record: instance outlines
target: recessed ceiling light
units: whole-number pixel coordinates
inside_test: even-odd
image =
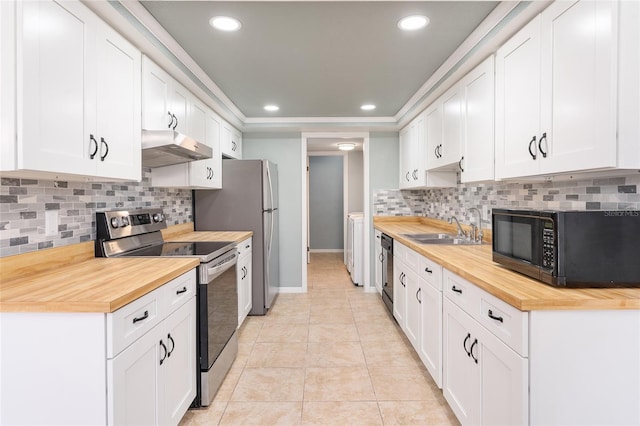
[[[354,143],[339,143],[338,146],[339,150],[348,151],[352,150],[355,148],[356,144]]]
[[[231,17],[223,16],[216,16],[211,18],[209,22],[211,26],[219,30],[224,31],[238,31],[241,27],[241,23],[236,19]]]
[[[269,105],[265,105],[264,108],[267,111],[274,112],[279,110],[279,107],[276,105],[271,104]]]
[[[412,15],[401,19],[397,24],[400,29],[407,31],[411,31],[423,28],[429,24],[430,20],[426,16],[420,15]]]
[[[361,106],[361,109],[365,111],[370,111],[375,109],[376,107],[375,105],[371,104],[365,104]]]

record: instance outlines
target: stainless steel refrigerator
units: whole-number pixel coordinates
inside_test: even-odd
[[[194,225],[196,231],[253,231],[252,274],[252,305],[251,315],[265,315],[277,296],[279,284],[278,191],[278,180],[277,165],[267,160],[244,160],[224,159],[223,164],[223,188],[219,190],[194,190]]]

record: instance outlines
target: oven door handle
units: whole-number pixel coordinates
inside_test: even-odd
[[[218,264],[210,268],[206,268],[206,277],[207,275],[206,285],[212,281],[232,266],[237,263],[237,254],[233,252],[233,255],[226,261],[224,263]]]

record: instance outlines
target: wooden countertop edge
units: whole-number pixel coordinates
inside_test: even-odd
[[[515,281],[528,281],[522,285],[544,286],[542,290],[551,295],[541,298],[524,295],[518,296],[513,293],[523,293],[523,288],[497,286],[489,281],[492,277],[482,277],[485,272],[478,275],[468,271],[469,265],[478,264],[486,261],[478,258],[490,249],[487,245],[477,246],[447,246],[456,251],[457,256],[464,256],[459,262],[452,261],[445,255],[437,252],[439,246],[433,246],[430,251],[428,246],[416,244],[404,237],[399,233],[389,229],[388,225],[410,225],[417,226],[424,225],[446,230],[445,222],[430,219],[407,217],[374,217],[374,228],[388,234],[403,244],[469,281],[512,306],[522,311],[545,310],[607,310],[640,309],[640,289],[572,289],[552,287],[536,281],[515,272],[507,270],[496,264],[489,264],[493,268],[499,268],[492,271],[502,280],[511,278]],[[617,292],[638,293],[630,297],[615,294]],[[588,293],[602,293],[596,297]]]

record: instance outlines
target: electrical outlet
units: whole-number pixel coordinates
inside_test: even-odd
[[[58,228],[59,210],[46,210],[45,213],[45,236],[54,236],[58,234]]]

